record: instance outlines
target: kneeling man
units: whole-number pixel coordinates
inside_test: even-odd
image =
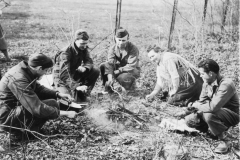
[[[111,47],[108,53],[108,61],[100,65],[101,76],[102,78],[103,84],[105,87],[105,92],[107,92],[111,91],[111,88],[113,84],[113,81],[115,78],[118,83],[127,90],[133,89],[135,85],[135,80],[140,77],[139,56],[139,51],[137,47],[132,43],[129,40],[129,34],[126,29],[121,28],[119,29],[118,29],[115,37],[116,43],[115,45]]]
[[[70,118],[74,118],[77,112],[73,111],[61,111],[58,103],[55,99],[60,98],[66,99],[71,101],[72,99],[70,95],[61,93],[57,91],[51,90],[39,84],[37,81],[40,77],[47,73],[48,70],[53,66],[53,62],[50,58],[45,55],[40,53],[31,55],[28,61],[29,62],[23,61],[9,70],[2,78],[0,82],[0,119],[1,129],[11,133],[15,138],[15,136],[21,138],[22,133],[27,133],[23,129],[39,132],[42,127],[47,120],[59,118],[57,117],[62,116],[66,116]]]
[[[75,38],[74,42],[57,53],[55,57],[55,64],[53,70],[53,74],[54,84],[57,90],[64,93],[71,94],[74,98],[76,102],[84,102],[89,101],[89,97],[91,92],[94,87],[98,77],[99,77],[99,70],[93,66],[93,61],[91,57],[88,49],[88,45],[89,37],[86,31],[80,29],[75,32]]]

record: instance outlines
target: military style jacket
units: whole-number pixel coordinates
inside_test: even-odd
[[[45,119],[54,119],[60,116],[60,112],[59,108],[49,106],[43,103],[40,99],[56,99],[56,91],[47,88],[39,84],[37,81],[38,78],[32,74],[28,65],[24,60],[17,65],[10,69],[2,78],[0,82],[0,124],[10,124],[10,120],[12,116],[16,119],[19,117],[12,115],[12,111],[18,106],[21,106],[29,112],[34,117]]]
[[[111,67],[110,66],[109,71],[111,74],[115,70],[114,65],[115,64],[116,64],[121,67],[117,69],[121,72],[127,71],[125,72],[131,71],[135,69],[140,69],[139,64],[139,51],[137,47],[133,44],[131,42],[127,42],[127,44],[125,49],[122,54],[121,52],[120,54],[119,48],[115,45],[111,47],[108,53],[108,63],[109,63]]]
[[[78,71],[77,72],[78,67],[82,65],[84,67],[88,70],[91,70],[93,67],[93,62],[88,51],[88,49],[82,50],[81,50],[76,46],[74,42],[71,45],[61,50],[61,51],[56,54],[55,59],[55,64],[53,69],[53,73],[54,81],[55,85],[65,85],[69,83],[67,82],[74,80],[74,81],[78,81],[79,76]]]
[[[239,114],[239,98],[237,92],[237,91],[233,82],[231,79],[225,77],[221,77],[215,81],[216,82],[210,85],[206,83],[203,84],[203,86],[201,94],[199,100],[200,103],[195,107],[197,108],[201,111],[206,112],[216,112],[223,108],[226,108],[238,114]]]

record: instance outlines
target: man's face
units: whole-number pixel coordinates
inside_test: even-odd
[[[116,36],[116,42],[117,46],[121,49],[125,49],[126,45],[128,41],[128,35],[126,35],[126,36],[122,38],[117,38]]]
[[[40,80],[42,76],[46,74],[49,70],[51,68],[48,68],[42,69],[42,66],[38,66],[40,67],[36,67],[35,70],[36,73],[39,78]]]
[[[81,50],[87,49],[86,48],[88,43],[89,42],[81,39],[78,40],[76,40],[75,43],[77,47]]]
[[[216,80],[216,74],[215,73],[211,71],[208,73],[204,71],[204,68],[199,68],[200,75],[205,83],[211,84],[212,83]]]
[[[160,62],[160,55],[153,50],[151,50],[148,54],[149,59],[153,62],[157,64]]]

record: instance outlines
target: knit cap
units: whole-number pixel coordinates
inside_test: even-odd
[[[90,38],[89,37],[86,31],[81,29],[80,29],[76,31],[75,34],[75,40],[80,40],[81,39],[85,41],[86,41]]]
[[[42,53],[35,53],[37,54],[33,54],[29,57],[28,64],[29,66],[33,67],[42,66],[42,68],[49,68],[53,67],[53,62],[50,57],[48,57]]]
[[[121,28],[117,30],[116,35],[117,38],[122,38],[130,34],[128,32],[126,29],[122,28]]]

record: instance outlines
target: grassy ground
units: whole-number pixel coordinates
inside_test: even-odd
[[[158,99],[146,105],[144,98],[153,88],[156,80],[155,73],[155,68],[146,57],[146,49],[149,44],[158,43],[161,47],[166,48],[171,19],[172,1],[143,1],[133,0],[131,1],[123,1],[121,25],[129,30],[131,41],[139,47],[140,53],[142,70],[141,77],[137,82],[139,90],[128,95],[128,100],[122,101],[118,95],[104,96],[98,93],[102,90],[100,77],[93,91],[91,105],[82,115],[73,120],[64,118],[48,122],[44,127],[45,132],[53,137],[44,137],[26,144],[10,153],[4,153],[0,155],[1,159],[94,159],[160,159],[165,156],[169,159],[238,159],[232,151],[224,155],[218,155],[211,152],[217,144],[217,141],[203,134],[193,134],[182,132],[172,132],[157,126],[163,118],[172,118],[171,116],[182,108],[170,106]],[[61,48],[69,43],[74,32],[78,28],[86,29],[90,35],[90,48],[101,42],[91,53],[96,66],[105,61],[108,48],[113,44],[112,35],[108,36],[112,32],[114,25],[116,2],[109,0],[94,0],[90,1],[84,0],[43,0],[39,1],[29,0],[12,1],[12,6],[5,9],[0,22],[6,33],[6,38],[9,44],[9,56],[18,60],[6,64],[2,55],[1,62],[2,73],[20,61],[19,60],[33,53],[42,52],[52,57]],[[201,58],[208,57],[215,59],[219,62],[222,74],[233,79],[239,92],[239,75],[238,42],[239,38],[238,31],[230,30],[232,28],[227,26],[227,32],[223,34],[219,33],[220,28],[218,24],[220,20],[219,11],[219,2],[212,3],[214,19],[212,22],[209,13],[207,16],[204,34],[199,31],[201,25],[202,1],[179,1],[179,7],[182,17],[178,14],[174,42],[173,52],[178,53],[196,65]],[[129,116],[115,113],[105,111],[115,110],[118,104],[124,105],[128,109],[147,121],[142,125]],[[239,149],[239,131],[238,126],[229,130],[235,147]],[[210,34],[210,26],[214,23],[215,34]],[[5,135],[1,135],[2,143],[7,140]],[[110,115],[115,120],[108,120]],[[109,37],[102,41],[107,36]]]

